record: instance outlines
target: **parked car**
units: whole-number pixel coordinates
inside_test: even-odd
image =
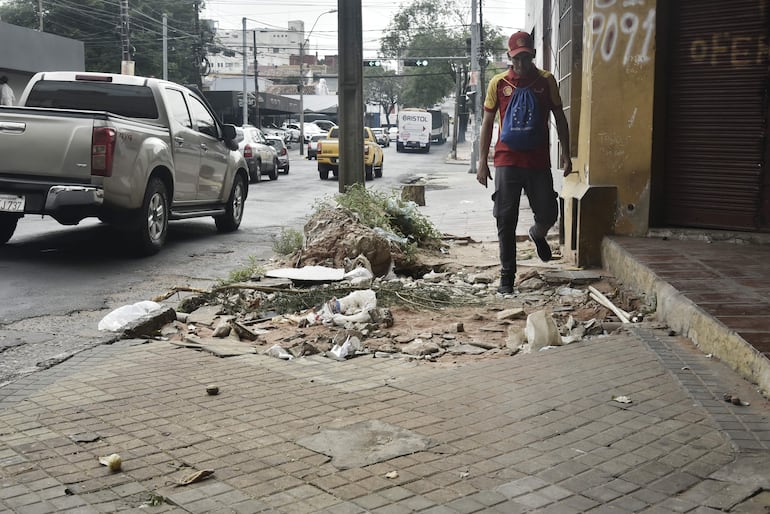
[[[260,182],[262,174],[267,174],[271,180],[276,180],[278,173],[278,157],[276,151],[272,146],[268,144],[260,129],[252,126],[236,127],[236,140],[240,151],[245,159],[248,166],[250,182]]]
[[[307,144],[307,159],[316,159],[318,151],[318,142],[326,138],[326,134],[317,134],[312,136],[310,140]]]
[[[304,125],[303,137],[304,136],[304,144],[310,143],[311,138],[316,135],[325,135],[329,132],[321,129],[319,126],[312,122],[306,123]]]
[[[3,106],[0,113],[0,246],[13,237],[19,218],[35,215],[49,216],[63,225],[77,225],[82,219],[94,217],[125,231],[131,251],[141,255],[156,254],[166,242],[169,220],[211,216],[220,232],[232,232],[240,227],[248,193],[247,163],[237,149],[235,126],[221,123],[200,91],[157,78],[77,71],[63,72],[40,72],[32,77],[23,92],[17,106]]]
[[[266,138],[269,137],[278,137],[285,141],[283,142],[289,143],[290,139],[290,133],[283,130],[274,126],[267,127],[263,127],[262,130],[263,134]]]
[[[319,127],[323,131],[328,133],[328,131],[332,128],[337,126],[337,124],[330,120],[316,120],[312,122]]]
[[[388,128],[388,133],[389,139],[392,143],[392,141],[397,141],[398,135],[398,127],[396,126],[392,126]]]
[[[299,124],[295,123],[284,123],[281,128],[288,136],[288,142],[298,142],[300,137],[300,131]]]
[[[386,133],[384,128],[372,128],[372,133],[373,133],[378,144],[383,147],[389,147],[390,141],[389,135]]]
[[[289,156],[286,143],[282,137],[276,136],[266,136],[266,141],[277,151],[278,165],[279,169],[285,174],[289,174],[290,164]]]

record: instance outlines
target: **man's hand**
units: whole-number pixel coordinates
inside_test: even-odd
[[[488,180],[492,178],[492,176],[487,163],[485,159],[480,159],[477,166],[477,181],[485,187],[488,187]]]
[[[563,176],[566,177],[572,173],[573,171],[571,158],[568,156],[562,155],[562,158]]]

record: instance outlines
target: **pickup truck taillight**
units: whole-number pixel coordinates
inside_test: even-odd
[[[253,157],[252,148],[249,146],[251,145],[245,145],[243,154],[244,158],[251,158]]]
[[[322,143],[323,142],[319,141],[316,148],[317,153],[322,153]]]
[[[110,177],[112,174],[112,169],[116,136],[116,130],[112,128],[104,127],[93,128],[92,140],[91,175]]]

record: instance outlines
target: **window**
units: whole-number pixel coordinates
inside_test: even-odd
[[[556,43],[558,46],[556,50],[557,64],[556,75],[563,104],[564,111],[570,128],[571,150],[572,154],[576,157],[579,126],[579,118],[581,91],[582,85],[581,78],[582,56],[582,32],[583,10],[582,1],[570,0],[560,0],[558,16],[558,35]]]
[[[149,87],[100,82],[84,81],[64,81],[44,80],[36,82],[26,101],[26,106],[33,107],[46,107],[64,109],[104,111],[132,118],[151,119],[157,119],[159,115],[156,103],[152,91]]]
[[[218,128],[216,122],[211,114],[202,102],[194,96],[189,96],[190,104],[190,110],[194,118],[197,131],[215,138],[219,138]]]
[[[166,95],[172,118],[178,123],[187,128],[192,128],[191,118],[184,99],[184,93],[179,90],[167,88],[166,91]]]

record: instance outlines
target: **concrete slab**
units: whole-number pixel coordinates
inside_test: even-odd
[[[435,444],[429,439],[406,429],[376,420],[357,423],[337,429],[330,429],[324,430],[317,434],[297,440],[297,444],[332,458],[332,465],[339,469],[347,469],[361,467],[385,461],[393,458],[426,450]]]

